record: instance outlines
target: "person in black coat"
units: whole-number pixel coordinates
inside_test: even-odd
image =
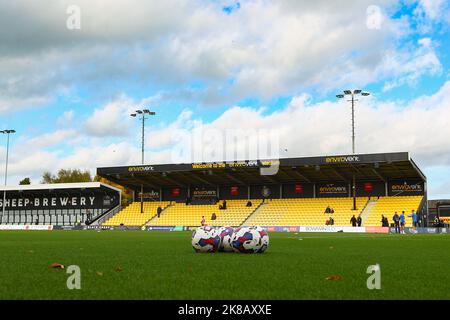
[[[360,215],[359,215],[357,219],[357,223],[358,227],[361,227],[362,223],[362,219]]]
[[[350,221],[350,222],[354,228],[355,227],[357,226],[357,220],[355,216],[356,215],[353,215]]]
[[[400,218],[397,212],[396,211],[392,219],[394,223],[395,227],[395,233],[400,233]]]
[[[159,218],[162,211],[162,208],[159,206],[157,209],[157,217]]]

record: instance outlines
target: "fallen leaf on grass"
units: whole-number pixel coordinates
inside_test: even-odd
[[[103,276],[103,273],[101,272],[97,272],[95,273],[99,276]]]
[[[327,276],[326,280],[331,281],[337,281],[342,279],[342,276],[340,275],[332,275],[328,277]]]
[[[57,263],[53,263],[48,267],[51,268],[57,268],[64,269],[64,265]]]
[[[335,248],[332,246],[329,247],[330,251],[331,250]]]

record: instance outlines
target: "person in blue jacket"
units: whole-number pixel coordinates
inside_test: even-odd
[[[401,234],[405,234],[405,214],[403,210],[399,218],[400,222],[400,232]]]

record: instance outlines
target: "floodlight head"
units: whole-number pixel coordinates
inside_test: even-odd
[[[149,115],[156,115],[156,113],[152,111],[149,111]]]
[[[371,94],[368,92],[362,92],[362,94],[361,92],[362,96],[368,96]]]
[[[8,129],[0,131],[0,133],[7,134],[15,133],[17,131],[13,130]]]
[[[362,91],[363,90],[357,89],[356,89],[352,92],[355,94],[360,94]]]
[[[350,90],[344,90],[344,94],[349,95],[353,94],[352,93],[352,91]]]
[[[138,110],[134,111],[138,114],[142,114],[144,112],[140,110]]]
[[[129,115],[132,117],[136,117],[136,114],[134,113]]]
[[[344,95],[342,94],[337,94],[336,97],[342,99],[340,98],[344,98]]]
[[[150,110],[148,109],[144,109],[143,112],[149,114],[150,112]]]

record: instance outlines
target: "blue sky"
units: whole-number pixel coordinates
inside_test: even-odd
[[[236,130],[244,128],[278,132],[280,150],[289,150],[281,156],[306,156],[350,152],[350,122],[348,105],[335,99],[335,94],[346,88],[361,88],[370,92],[372,96],[357,103],[357,152],[409,151],[428,177],[430,198],[450,197],[450,53],[450,5],[446,0],[310,1],[294,0],[266,1],[219,1],[173,0],[149,4],[136,0],[107,2],[103,0],[53,1],[19,1],[0,1],[0,128],[14,128],[18,132],[12,137],[9,182],[14,183],[27,176],[36,184],[44,171],[56,171],[60,168],[82,168],[94,171],[97,166],[122,165],[139,162],[140,134],[138,121],[129,117],[129,112],[146,105],[158,113],[148,121],[146,147],[148,163],[173,162],[173,149],[180,145],[180,137],[192,135],[195,130]],[[0,137],[0,159],[5,157],[5,137]],[[206,137],[199,145],[208,145]],[[211,159],[205,152],[204,160]]]

